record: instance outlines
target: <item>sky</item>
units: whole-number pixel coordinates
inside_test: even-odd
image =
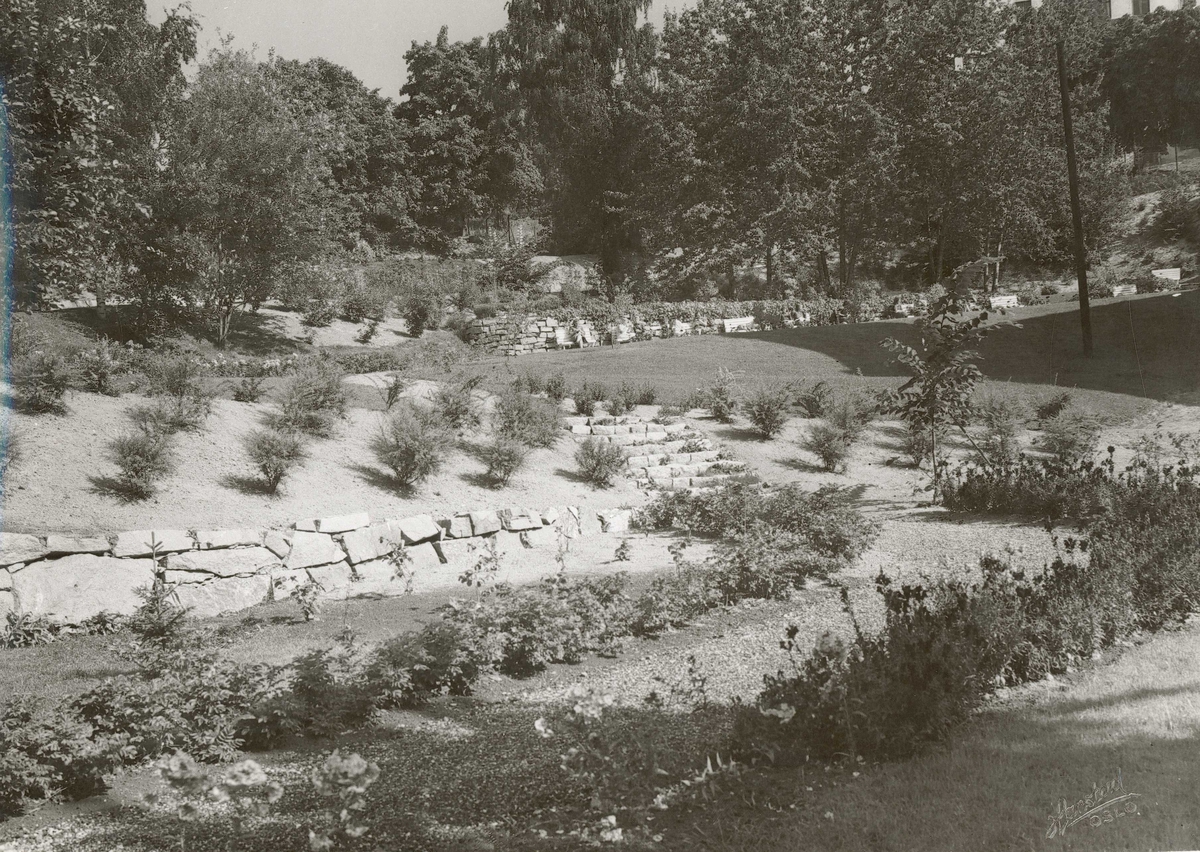
[[[303,61],[319,55],[354,72],[370,88],[378,88],[383,95],[396,100],[405,77],[403,56],[414,40],[422,42],[435,40],[441,26],[447,25],[452,42],[486,35],[502,27],[506,21],[505,0],[190,0],[190,6],[201,22],[200,56],[216,45],[221,34],[233,34],[235,47],[258,46],[257,54],[263,58],[272,47],[281,57]],[[157,24],[166,16],[160,0],[148,0],[150,19]],[[650,19],[660,26],[664,7],[660,0],[651,11]],[[677,9],[687,0],[674,0],[666,5]]]

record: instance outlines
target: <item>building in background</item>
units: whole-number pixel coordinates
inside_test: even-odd
[[[1180,9],[1183,0],[1100,0],[1102,7],[1110,19],[1120,18],[1127,15],[1144,16],[1161,7],[1171,11]],[[1019,7],[1032,8],[1039,8],[1042,4],[1042,0],[1012,0],[1012,5]]]

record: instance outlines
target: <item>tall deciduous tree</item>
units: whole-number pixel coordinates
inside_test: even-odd
[[[237,312],[264,297],[274,267],[285,261],[317,255],[326,250],[340,230],[327,162],[334,128],[326,116],[301,114],[270,67],[226,46],[209,54],[173,116],[166,143],[155,216],[164,229],[142,282],[172,282],[175,299],[203,310],[215,323],[218,343],[226,341]]]
[[[143,0],[8,0],[0,6],[0,85],[9,129],[12,168],[5,179],[14,204],[15,282],[19,299],[34,304],[70,295],[97,284],[98,271],[116,264],[129,223],[148,214],[143,179],[154,155],[163,109],[182,86],[182,65],[194,57],[196,22],[187,11],[171,13],[158,28],[147,22]]]

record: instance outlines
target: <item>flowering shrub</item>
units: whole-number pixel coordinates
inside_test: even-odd
[[[343,757],[336,749],[312,775],[312,784],[317,794],[333,801],[324,811],[321,824],[309,830],[310,849],[314,852],[325,852],[347,841],[362,837],[368,829],[359,816],[366,808],[366,792],[381,774],[378,765],[367,761],[356,753]]]

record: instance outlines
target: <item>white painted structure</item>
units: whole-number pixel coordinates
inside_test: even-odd
[[[1128,15],[1143,16],[1161,8],[1173,11],[1181,8],[1182,0],[1100,0],[1103,4],[1108,13],[1108,17],[1112,19],[1120,18]],[[1043,0],[1008,0],[1012,5],[1030,8],[1040,8]]]

